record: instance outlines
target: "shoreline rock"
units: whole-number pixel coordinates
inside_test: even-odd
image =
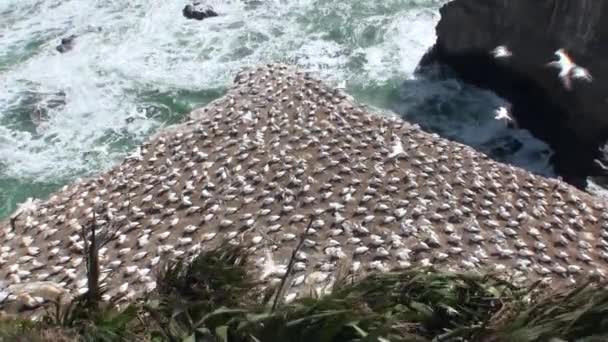
[[[463,80],[479,87],[489,89],[513,103],[513,114],[522,127],[530,130],[532,134],[545,141],[555,150],[555,163],[557,171],[570,183],[584,189],[586,177],[605,174],[593,161],[601,156],[599,149],[608,139],[608,102],[604,99],[603,82],[608,76],[607,49],[603,48],[608,32],[608,26],[601,24],[601,18],[608,18],[608,8],[603,2],[550,0],[545,1],[455,0],[441,7],[441,19],[436,28],[437,38],[436,44],[421,61],[422,66],[437,62],[449,66]],[[546,65],[555,59],[554,52],[561,48],[565,49],[576,63],[588,69],[593,76],[593,82],[574,81],[571,91],[565,88],[558,76],[558,70]],[[513,55],[506,58],[494,58],[491,51],[499,46],[507,46]]]
[[[188,19],[203,20],[211,17],[215,17],[219,15],[211,6],[206,6],[198,2],[194,2],[196,3],[186,5],[182,12],[183,16]]]

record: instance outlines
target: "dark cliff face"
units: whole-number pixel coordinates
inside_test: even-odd
[[[490,89],[513,103],[513,112],[519,124],[550,144],[556,151],[555,161],[556,167],[562,176],[574,184],[581,185],[585,178],[597,172],[593,159],[599,156],[598,147],[608,139],[608,92],[604,85],[608,79],[608,0],[454,0],[441,8],[441,19],[436,29],[438,38],[435,46],[420,63],[440,62],[448,65],[464,80],[481,87]],[[556,59],[554,52],[561,48],[565,49],[574,62],[588,70],[593,77],[593,82],[575,81],[571,90],[567,90],[558,77],[558,69],[546,65]],[[499,45],[506,45],[514,53],[511,58],[495,59],[490,52]]]

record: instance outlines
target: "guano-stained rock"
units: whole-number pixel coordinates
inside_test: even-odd
[[[158,133],[119,165],[97,177],[69,184],[43,202],[30,201],[13,223],[0,223],[0,280],[10,285],[35,281],[52,281],[76,294],[86,292],[83,229],[95,221],[98,235],[116,231],[115,238],[100,251],[101,275],[107,275],[108,296],[121,294],[130,299],[155,287],[154,268],[165,259],[187,257],[225,241],[247,247],[253,254],[251,270],[267,284],[277,284],[308,223],[313,222],[296,261],[286,295],[290,298],[312,285],[320,292],[333,282],[337,269],[347,264],[353,276],[430,264],[445,270],[500,270],[522,281],[545,279],[559,285],[592,276],[602,278],[608,269],[608,211],[602,202],[558,180],[542,178],[512,166],[500,164],[469,147],[433,135],[397,118],[375,115],[338,90],[332,89],[311,75],[286,65],[272,64],[241,72],[227,95],[192,113],[187,121]]]

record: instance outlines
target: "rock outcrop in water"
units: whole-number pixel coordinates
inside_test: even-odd
[[[65,53],[70,51],[73,49],[77,35],[70,35],[70,36],[63,38],[62,38],[60,43],[56,48],[57,51],[61,53]]]
[[[340,91],[332,89],[309,74],[284,65],[268,65],[240,73],[227,95],[192,113],[187,122],[159,133],[116,167],[98,177],[73,183],[43,202],[29,201],[8,222],[0,223],[0,285],[50,281],[74,292],[86,292],[83,228],[95,226],[97,235],[113,238],[100,252],[101,273],[110,292],[105,297],[122,294],[130,298],[155,287],[154,269],[162,260],[187,257],[225,241],[246,247],[253,253],[251,269],[269,285],[279,282],[296,245],[303,239],[303,249],[297,253],[287,296],[313,288],[321,291],[333,282],[338,271],[348,267],[354,276],[426,264],[452,270],[493,269],[510,273],[519,281],[545,279],[559,285],[590,276],[603,278],[608,270],[608,208],[596,199],[560,181],[536,176],[516,167],[500,164],[471,148],[425,132],[398,118],[374,115]]]
[[[97,33],[102,31],[102,27],[90,25],[85,29],[79,33],[70,35],[61,39],[60,44],[56,46],[56,50],[61,53],[65,53],[70,51],[75,47],[76,39],[80,37],[85,34],[92,33]]]
[[[185,18],[192,19],[201,20],[212,17],[218,16],[218,13],[210,6],[205,5],[198,2],[194,2],[196,3],[186,5],[183,10],[183,14]]]
[[[580,185],[586,176],[595,174],[598,170],[592,160],[600,155],[598,149],[608,139],[608,104],[606,97],[605,81],[608,77],[608,7],[604,1],[584,0],[579,1],[563,0],[544,0],[540,1],[520,0],[453,0],[441,8],[441,19],[437,27],[437,41],[435,47],[423,60],[423,65],[436,60],[449,65],[463,80],[494,91],[514,104],[514,113],[522,127],[530,130],[533,134],[549,143],[556,150],[555,161],[557,169],[568,181]],[[546,64],[555,59],[554,51],[564,48],[576,63],[588,69],[593,77],[593,82],[575,81],[571,90],[566,89],[558,76],[558,70]],[[508,58],[494,58],[489,52],[503,44],[514,54]]]

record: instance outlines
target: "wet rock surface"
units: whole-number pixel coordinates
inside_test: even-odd
[[[70,36],[63,38],[62,38],[60,43],[56,48],[57,51],[61,53],[65,53],[70,51],[72,50],[74,46],[76,41],[77,35],[70,35]]]
[[[61,38],[60,44],[56,46],[56,50],[61,53],[66,53],[72,50],[76,44],[77,38],[90,33],[97,33],[102,32],[102,27],[90,25],[85,29],[77,33]]]
[[[202,20],[207,18],[214,17],[218,16],[218,13],[214,10],[212,6],[206,5],[202,3],[196,2],[195,3],[186,5],[182,12],[184,17],[189,19]]]
[[[454,0],[441,8],[441,19],[437,27],[437,41],[435,47],[423,58],[422,65],[438,62],[448,65],[464,80],[480,87],[490,89],[513,103],[513,113],[521,127],[528,129],[536,136],[550,144],[556,150],[555,162],[558,172],[569,182],[582,187],[587,176],[603,172],[594,161],[601,154],[599,149],[608,139],[608,121],[605,82],[608,78],[608,20],[608,4],[602,1],[543,0],[539,1],[515,0]],[[573,79],[569,88],[558,75],[559,70],[547,64],[556,59],[555,52],[563,48],[573,62],[589,71],[593,80]],[[493,53],[498,46],[505,46],[512,55],[496,58]]]

